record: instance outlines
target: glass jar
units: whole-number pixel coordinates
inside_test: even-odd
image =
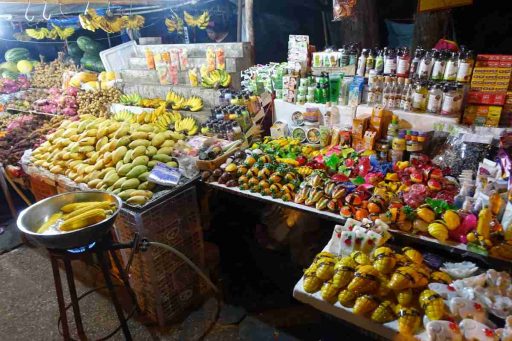
[[[412,107],[413,111],[420,112],[424,112],[426,109],[428,90],[426,84],[426,82],[418,82],[416,85],[412,98]]]
[[[446,62],[445,57],[443,53],[438,51],[435,51],[433,55],[433,65],[431,77],[432,80],[439,81],[443,79],[444,74],[446,66]]]
[[[472,51],[469,51],[465,52],[461,52],[459,56],[457,76],[456,77],[456,81],[459,82],[466,83],[470,81],[473,67],[474,63],[474,60],[472,56]]]
[[[454,112],[455,102],[456,91],[451,86],[447,85],[443,88],[443,96],[441,110],[441,114],[444,115],[453,115]]]
[[[453,52],[447,62],[443,78],[446,81],[455,81],[456,79],[458,68],[458,63],[459,55],[457,52]]]
[[[443,94],[440,84],[436,84],[431,86],[430,90],[428,95],[427,110],[429,113],[438,114],[440,113],[441,109]]]
[[[429,79],[432,71],[433,61],[432,57],[432,53],[431,51],[427,51],[421,60],[418,69],[418,78],[421,80],[425,80]]]

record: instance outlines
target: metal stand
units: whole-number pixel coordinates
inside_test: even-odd
[[[138,243],[138,239],[128,244],[114,244],[109,233],[106,237],[99,241],[88,250],[86,245],[83,251],[49,249],[50,259],[52,266],[60,317],[62,324],[62,334],[65,340],[73,340],[71,337],[66,313],[67,309],[64,298],[61,279],[59,271],[58,260],[62,261],[64,266],[74,318],[78,336],[80,340],[88,340],[84,330],[80,313],[79,300],[83,295],[79,298],[77,295],[71,262],[81,257],[86,253],[91,253],[96,256],[99,262],[105,282],[107,288],[112,299],[122,331],[126,340],[133,340],[127,324],[127,320],[124,316],[123,310],[115,291],[110,272],[111,265],[109,255],[113,258],[114,264],[117,268],[122,280],[124,288],[129,292],[132,302],[135,307],[135,311],[140,312],[135,294],[130,286],[127,274],[123,268],[115,250],[126,248],[131,248],[135,249]],[[113,335],[113,333],[101,339],[104,340]]]

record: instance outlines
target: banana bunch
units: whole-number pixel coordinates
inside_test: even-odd
[[[216,89],[220,87],[226,88],[230,86],[231,80],[231,75],[224,70],[217,69],[206,73],[202,78],[202,86],[205,88],[212,88]]]
[[[175,124],[174,129],[176,132],[185,134],[189,136],[195,135],[198,132],[199,128],[196,121],[191,117],[187,117],[183,119],[176,121]]]
[[[203,107],[204,106],[203,101],[200,97],[196,96],[192,96],[187,99],[183,104],[183,109],[188,111],[195,112],[200,111]]]
[[[141,99],[138,104],[140,106],[147,108],[158,108],[164,101],[159,98],[144,98],[146,99]]]
[[[119,122],[131,122],[132,120],[133,113],[130,112],[126,110],[123,110],[118,112],[111,118]]]
[[[161,129],[161,130],[165,130],[169,129],[170,126],[174,127],[175,122],[181,120],[182,120],[182,118],[181,114],[177,111],[166,111],[166,112],[156,118],[155,125]]]
[[[25,32],[15,32],[17,33],[13,33],[13,37],[17,40],[23,42],[30,41],[31,39],[31,37]]]
[[[61,28],[53,24],[52,23],[53,30],[50,32],[55,32],[58,37],[62,40],[65,40],[74,34],[75,32],[74,28],[72,27]]]
[[[79,20],[82,28],[87,30],[94,31],[97,29],[100,29],[108,33],[114,33],[119,32],[123,29],[128,27],[129,20],[130,20],[128,16],[121,16],[117,15],[107,14],[103,16],[98,15],[94,9],[88,8],[86,14],[79,14]],[[140,18],[133,18],[129,25],[139,24],[141,20]],[[143,24],[144,18],[142,18],[142,24]]]
[[[108,14],[103,17],[105,19],[100,21],[102,24],[101,29],[108,33],[117,33],[121,31],[122,29],[126,28],[127,24],[128,17],[127,16],[123,16]]]
[[[96,10],[92,8],[88,8],[85,14],[80,14],[79,16],[79,20],[82,28],[88,30],[92,31],[96,31],[96,29],[100,29],[104,24],[103,22],[104,18],[101,16],[97,15],[97,14]]]
[[[208,12],[209,11],[205,11],[200,15],[196,17],[193,16],[186,11],[184,11],[184,17],[186,24],[190,27],[197,27],[202,30],[206,29],[208,24],[210,20],[210,16]]]
[[[132,94],[125,94],[120,96],[120,102],[125,105],[138,105],[142,98],[139,94],[135,93],[130,93]]]
[[[182,19],[176,14],[174,13],[171,18],[166,18],[165,21],[165,25],[167,26],[168,32],[175,32],[175,31],[179,34],[183,34],[184,30],[184,23]]]
[[[145,18],[143,16],[139,15],[131,15],[129,16],[124,16],[125,24],[125,28],[130,29],[141,29],[145,22]]]
[[[26,29],[25,32],[28,36],[34,39],[41,40],[47,38],[49,31],[48,29],[43,27],[44,28],[34,29]]]
[[[194,96],[187,98],[173,91],[169,91],[166,96],[166,105],[168,109],[177,110],[186,110],[194,112],[200,111],[204,105],[203,101],[200,97]]]

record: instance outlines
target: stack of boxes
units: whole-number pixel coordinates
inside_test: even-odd
[[[466,106],[462,123],[470,125],[495,127],[499,126],[510,126],[510,115],[512,107],[512,97],[508,99],[509,105],[505,106],[507,102],[507,90],[511,89],[512,59],[512,55],[478,55],[472,77],[471,84],[471,88],[468,94],[467,101],[468,105]],[[508,93],[512,96],[512,91]]]

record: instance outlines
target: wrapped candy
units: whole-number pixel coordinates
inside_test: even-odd
[[[379,272],[373,266],[369,265],[361,265],[355,273],[354,277],[347,287],[349,291],[357,292],[361,294],[371,292],[377,289],[379,285],[378,276]]]
[[[323,281],[316,276],[316,269],[317,271],[316,265],[314,265],[310,267],[310,268],[306,270],[304,274],[303,287],[304,291],[308,293],[312,293],[317,292],[321,288]]]
[[[458,341],[462,341],[462,335],[458,325],[456,323],[449,321],[437,320],[435,321],[431,321],[426,324],[426,330],[428,337],[429,341],[443,340]]]
[[[434,271],[430,276],[430,282],[448,284],[450,284],[452,281],[451,277],[446,273],[441,271]]]
[[[316,276],[321,279],[321,280],[326,281],[332,278],[334,271],[335,260],[332,258],[328,257],[324,257],[319,259],[316,264],[317,265]]]
[[[322,285],[321,290],[321,295],[324,300],[332,304],[336,302],[339,290],[339,289],[334,286],[332,280],[329,280]]]
[[[425,315],[431,320],[438,320],[442,318],[444,314],[444,302],[440,295],[430,289],[426,289],[420,294],[419,301],[422,308],[425,312]]]
[[[341,291],[340,292],[338,296],[338,300],[342,306],[349,308],[353,306],[358,294],[355,292],[346,289]]]
[[[497,336],[495,332],[484,324],[472,319],[465,319],[460,322],[459,326],[462,331],[463,337],[467,340],[490,341],[497,341]]]
[[[383,302],[372,312],[371,316],[371,320],[378,323],[384,323],[389,322],[395,320],[396,316],[394,312],[395,307],[394,306],[394,305],[391,301],[387,300]]]
[[[398,329],[400,333],[407,335],[413,335],[420,325],[421,321],[421,315],[419,311],[414,308],[401,307],[398,312]]]
[[[458,319],[470,318],[483,323],[487,322],[487,314],[485,308],[478,302],[460,297],[454,297],[449,300],[448,305],[451,314]]]
[[[397,302],[402,306],[406,307],[410,306],[413,302],[414,298],[414,294],[411,288],[408,289],[402,290],[397,292],[396,295]]]
[[[356,270],[357,264],[351,257],[342,257],[335,265],[334,270],[333,281],[333,285],[337,288],[341,289],[346,287],[350,282],[353,278]]]
[[[376,309],[379,304],[379,300],[374,296],[370,295],[362,295],[356,299],[353,309],[353,313],[357,315],[364,315],[371,312]]]
[[[408,266],[404,266],[399,268],[395,270],[391,277],[390,281],[388,285],[390,289],[396,290],[398,291],[414,287],[415,283],[415,278],[418,276],[416,272],[412,267]]]
[[[394,256],[394,252],[390,248],[386,247],[380,247],[375,250],[373,255],[374,259],[373,266],[380,272],[384,274],[388,274],[393,270],[396,263],[396,260]]]
[[[362,265],[367,265],[371,263],[370,258],[364,253],[360,251],[355,251],[351,253],[350,256],[357,264]]]
[[[405,256],[410,259],[410,260],[416,264],[422,264],[423,260],[423,258],[422,254],[418,251],[410,247],[403,247],[402,250]]]
[[[428,187],[422,184],[415,184],[410,187],[409,191],[403,194],[403,199],[405,204],[413,208],[416,208],[420,206],[425,200],[429,195],[429,192]]]

